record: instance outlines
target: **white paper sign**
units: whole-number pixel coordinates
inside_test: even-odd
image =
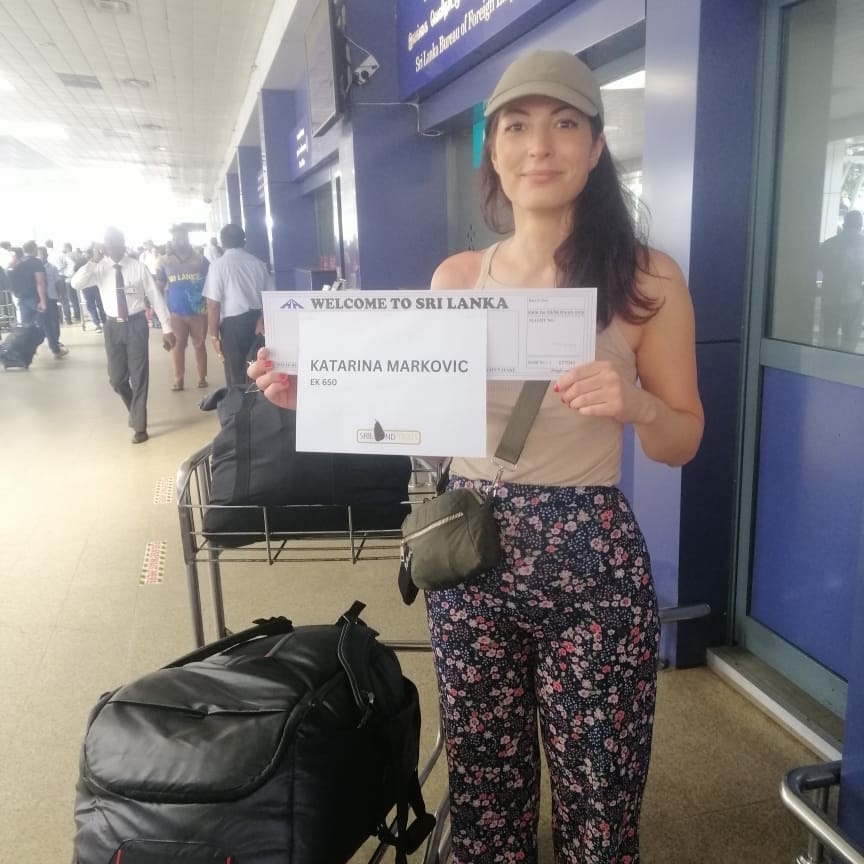
[[[551,380],[568,368],[594,359],[596,336],[596,290],[592,288],[561,288],[548,290],[532,289],[507,289],[499,291],[408,291],[292,292],[263,292],[266,339],[275,370],[292,374],[297,371],[298,316],[308,309],[328,314],[344,313],[354,317],[356,327],[377,327],[378,317],[385,313],[421,312],[430,317],[442,311],[465,313],[478,310],[486,312],[487,332],[486,376],[491,380]],[[441,333],[442,342],[449,338],[448,333]],[[424,326],[431,326],[431,317]]]
[[[297,451],[369,453],[426,456],[454,455],[483,456],[486,450],[486,336],[485,313],[478,311],[460,312],[382,311],[376,314],[374,327],[357,326],[357,316],[349,311],[303,311],[298,317],[298,346]]]

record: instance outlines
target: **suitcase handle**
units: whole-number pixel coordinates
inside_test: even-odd
[[[198,662],[260,637],[277,635],[289,633],[294,629],[292,621],[282,616],[265,619],[255,619],[255,626],[225,637],[179,658],[162,668],[168,669],[180,667],[194,662]]]

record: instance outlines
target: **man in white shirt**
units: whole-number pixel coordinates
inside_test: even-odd
[[[104,250],[97,246],[91,259],[73,275],[72,286],[77,289],[96,284],[106,313],[105,338],[109,378],[112,387],[120,396],[129,413],[129,424],[135,431],[131,442],[138,444],[148,440],[146,407],[149,382],[149,329],[145,313],[147,299],[163,323],[162,343],[165,350],[173,350],[176,339],[170,328],[170,316],[164,300],[146,266],[126,253],[124,234],[119,229],[110,227],[106,232]]]
[[[63,247],[62,256],[64,264],[61,272],[66,282],[67,288],[68,301],[70,305],[71,319],[76,323],[81,321],[81,306],[78,293],[71,285],[71,278],[74,274],[76,269],[76,258],[71,243],[66,242]]]
[[[245,250],[245,232],[237,224],[228,224],[219,232],[224,254],[210,265],[203,294],[207,301],[208,327],[216,353],[224,362],[227,386],[246,385],[246,359],[257,334],[263,333],[262,291],[273,289],[272,279],[267,267],[262,261]]]

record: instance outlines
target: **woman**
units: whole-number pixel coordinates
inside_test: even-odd
[[[433,290],[583,285],[598,287],[598,328],[596,360],[566,371],[554,381],[539,411],[516,470],[505,473],[494,502],[505,557],[501,566],[455,589],[427,594],[427,612],[437,670],[450,776],[454,864],[536,861],[539,788],[538,719],[551,776],[556,864],[635,864],[639,861],[638,820],[648,766],[655,697],[658,619],[647,549],[626,500],[619,490],[622,426],[632,424],[648,457],[675,466],[691,460],[702,437],[703,415],[696,382],[693,310],[683,277],[673,260],[638,241],[602,131],[603,111],[599,88],[585,65],[567,52],[532,52],[517,59],[504,73],[489,101],[482,168],[487,219],[512,218],[512,235],[484,251],[459,253],[442,262],[432,278]],[[454,459],[450,485],[488,487],[498,471],[491,458],[521,387],[517,381],[488,384],[488,453],[485,459]],[[296,403],[296,382],[268,371],[266,352],[249,372],[270,398],[288,408]]]

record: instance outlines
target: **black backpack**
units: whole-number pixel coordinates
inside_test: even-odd
[[[221,546],[239,546],[258,540],[265,529],[264,507],[270,533],[289,532],[347,531],[349,527],[347,504],[351,507],[350,527],[354,530],[398,530],[409,509],[407,504],[411,467],[409,456],[309,453],[296,451],[296,412],[279,408],[258,391],[248,392],[240,386],[211,394],[202,404],[204,411],[216,407],[222,428],[213,441],[211,461],[212,479],[207,504],[203,514],[203,529],[206,537],[217,537]]]
[[[398,863],[420,846],[435,824],[425,810],[417,776],[420,718],[417,688],[402,675],[397,656],[357,617],[364,605],[356,602],[335,625],[293,627],[289,620],[275,617],[177,660],[166,667],[103,696],[91,713],[81,755],[75,812],[76,830],[73,864],[215,864],[337,864],[348,861],[370,835],[396,846]],[[396,822],[387,828],[387,813],[396,806]],[[417,817],[409,827],[409,805]]]

